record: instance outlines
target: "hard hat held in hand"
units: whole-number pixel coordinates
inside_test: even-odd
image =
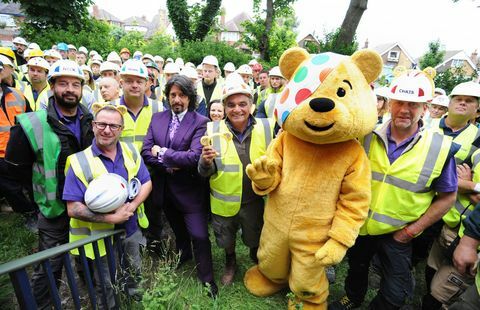
[[[392,99],[404,101],[425,103],[433,99],[434,89],[435,88],[433,80],[436,74],[434,69],[430,67],[426,68],[422,71],[418,70],[406,70],[402,67],[398,66],[394,71],[395,78],[390,85],[390,92],[388,97]]]
[[[98,177],[91,181],[85,193],[84,199],[87,206],[91,211],[101,213],[108,213],[113,211],[125,204],[129,195],[128,184],[124,178],[114,173],[107,173]]]

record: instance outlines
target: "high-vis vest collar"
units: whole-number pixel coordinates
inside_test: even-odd
[[[28,101],[30,105],[30,107],[32,111],[36,111],[46,107],[48,104],[48,99],[50,87],[48,83],[46,85],[38,95],[36,101],[34,98],[33,92],[33,88],[31,85],[27,85],[25,88],[23,93],[25,97]]]
[[[87,188],[92,180],[108,172],[100,158],[94,155],[91,146],[81,152],[72,155],[68,157],[67,161],[66,170],[70,166],[77,177]],[[103,223],[96,223],[83,221],[75,218],[70,218],[70,243],[85,238],[89,236],[107,231],[111,231],[115,228],[113,224]],[[140,167],[141,161],[139,153],[132,144],[128,143],[120,142],[120,145],[124,159],[124,164],[128,174],[128,181],[132,180],[137,174]],[[148,228],[148,220],[144,212],[144,207],[142,203],[137,209],[138,221],[141,228]],[[92,259],[95,259],[92,245],[88,243],[85,247],[86,256]],[[104,240],[99,240],[98,244],[100,256],[106,255]],[[78,255],[78,249],[71,250],[71,254]]]
[[[212,213],[226,217],[230,217],[237,214],[241,206],[242,188],[243,172],[245,168],[242,164],[235,147],[234,143],[231,139],[227,142],[221,139],[219,135],[213,136],[213,147],[220,154],[215,159],[215,163],[218,171],[210,177],[210,200]],[[256,119],[256,123],[253,127],[251,134],[251,140],[249,154],[251,162],[265,154],[266,150],[272,139],[274,123],[273,119]],[[228,132],[229,130],[224,120],[207,123],[207,132],[209,135],[217,133]]]
[[[385,136],[375,131],[364,138],[363,145],[371,164],[372,174],[372,201],[367,220],[360,230],[360,235],[377,235],[389,233],[403,228],[407,224],[416,220],[422,216],[429,207],[435,195],[435,191],[431,187],[434,180],[440,176],[450,150],[452,139],[443,135],[429,131],[420,132],[398,159],[396,159],[391,165],[387,156],[387,149],[388,143]],[[388,123],[380,129],[385,129]]]

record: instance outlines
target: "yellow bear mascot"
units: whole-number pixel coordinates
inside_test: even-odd
[[[361,50],[349,57],[331,53],[311,55],[301,48],[291,48],[283,54],[279,63],[282,74],[289,80],[275,108],[274,112],[282,131],[269,147],[266,154],[246,167],[247,173],[252,181],[254,190],[259,195],[268,195],[258,255],[259,264],[246,271],[244,282],[250,293],[259,296],[267,296],[275,293],[288,285],[305,309],[327,309],[328,285],[324,267],[337,264],[342,260],[348,248],[352,246],[367,215],[371,195],[370,190],[371,173],[368,158],[356,138],[361,137],[372,131],[377,121],[376,98],[369,85],[380,74],[383,65],[380,57],[375,51]]]

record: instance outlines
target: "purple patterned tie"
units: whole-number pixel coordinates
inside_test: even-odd
[[[169,132],[170,141],[173,141],[173,139],[178,128],[180,124],[180,122],[178,118],[178,115],[174,115],[171,122]]]

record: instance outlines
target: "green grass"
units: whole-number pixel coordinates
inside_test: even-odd
[[[236,252],[238,269],[232,286],[222,286],[220,280],[224,265],[224,251],[217,247],[211,234],[215,278],[219,289],[219,297],[215,300],[209,298],[206,291],[197,279],[193,261],[176,270],[177,257],[170,252],[168,257],[159,260],[145,253],[143,261],[143,286],[145,290],[143,304],[129,301],[122,297],[122,309],[130,309],[227,309],[286,309],[288,300],[288,290],[284,290],[272,296],[265,298],[260,298],[252,295],[248,292],[243,284],[243,276],[247,269],[252,266],[247,247],[246,248],[238,237]],[[24,228],[22,217],[16,214],[2,214],[0,216],[0,264],[31,254],[37,245],[37,240],[36,236]],[[329,301],[339,299],[344,293],[343,287],[348,265],[346,259],[336,267],[337,280],[330,288]],[[5,306],[13,304],[14,295],[8,275],[0,276],[0,303]],[[425,289],[423,277],[424,263],[417,266],[415,298],[412,302],[413,309],[419,309],[421,296]],[[368,303],[375,294],[375,290],[369,289],[366,300],[360,309],[367,309]]]
[[[23,218],[20,214],[6,213],[0,213],[0,264],[2,264],[33,253],[34,249],[37,245],[37,236],[25,228]],[[10,282],[8,275],[2,275],[0,278],[0,304],[5,305],[9,305],[14,297],[13,288]]]

